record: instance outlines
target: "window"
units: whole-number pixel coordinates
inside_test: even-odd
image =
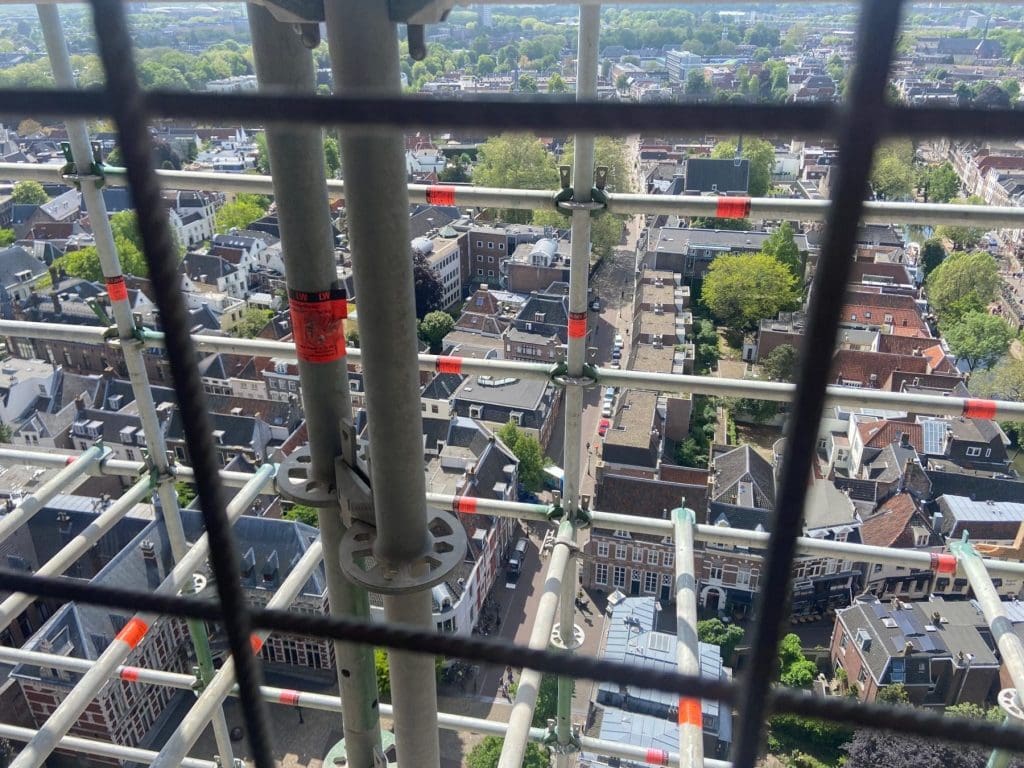
[[[597,557],[608,557],[610,548],[608,542],[601,541],[597,543]]]
[[[617,530],[612,533],[615,538],[627,539],[631,538],[630,532],[626,531]]]
[[[739,569],[736,574],[735,583],[738,586],[749,586],[750,580],[750,573],[749,569]]]
[[[848,634],[843,630],[840,640],[840,648],[844,650],[847,646],[849,639]]]
[[[647,557],[647,563],[650,565],[657,565],[659,561],[659,555],[658,551],[652,549],[648,550]]]
[[[483,241],[481,240],[477,240],[476,242],[476,246],[479,248],[483,246]]]
[[[431,413],[435,414],[439,413],[439,409],[438,405],[432,403],[431,408]]]
[[[711,581],[722,581],[723,571],[721,565],[709,565],[708,568],[709,573],[708,580]]]
[[[884,321],[887,325],[893,323],[893,315],[889,314],[885,314],[884,317]]]
[[[493,249],[494,247],[494,243],[490,241],[486,244],[489,249]]]
[[[626,587],[626,568],[622,566],[614,566],[612,573],[612,586],[617,587]]]
[[[981,455],[981,449],[978,447],[968,447],[966,450],[966,455],[969,457],[977,457]]]
[[[643,562],[644,556],[644,549],[637,547],[633,547],[633,562]]]
[[[498,245],[498,249],[499,251],[503,251],[505,247],[504,243],[500,243],[499,241]]]
[[[601,563],[595,563],[595,569],[594,580],[596,584],[603,585],[607,585],[608,581],[608,568],[607,564]]]
[[[658,580],[658,572],[646,571],[644,577],[644,592],[650,594],[657,592]]]
[[[487,272],[487,276],[489,277],[493,277],[494,275],[494,274],[493,270],[488,270]]]
[[[673,567],[674,563],[674,551],[664,551],[662,554],[662,565],[665,567]]]
[[[483,276],[484,272],[485,271],[481,268],[478,268],[477,271],[478,276]]]
[[[619,544],[616,547],[615,559],[619,560],[625,560],[627,552],[625,545]]]
[[[985,450],[985,456],[986,458],[991,457],[992,452],[992,448],[988,448],[986,449]]]
[[[489,263],[493,264],[495,260],[494,257],[495,256],[488,256],[488,260],[487,258],[488,263]]]

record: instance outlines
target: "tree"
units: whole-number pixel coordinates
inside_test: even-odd
[[[360,344],[359,336],[359,332],[357,328],[349,328],[346,332],[345,336],[347,346],[354,348],[359,348]]]
[[[478,57],[476,65],[476,71],[478,75],[489,75],[494,73],[496,68],[495,58],[487,54],[483,54]]]
[[[943,325],[943,334],[953,354],[959,359],[964,360],[972,371],[979,367],[984,368],[990,367],[1006,353],[1014,337],[1014,333],[1008,324],[1000,317],[980,311],[966,313],[955,321]]]
[[[327,136],[324,140],[324,150],[325,164],[328,176],[335,178],[342,165],[338,144],[334,138]]]
[[[438,175],[439,181],[447,183],[463,183],[469,181],[469,175],[467,170],[468,162],[468,158],[465,154],[460,156],[450,159]]]
[[[630,80],[629,76],[623,73],[618,75],[615,82],[615,86],[618,91],[622,92],[628,90],[630,86]]]
[[[859,729],[844,749],[847,754],[845,768],[891,768],[896,765],[905,768],[975,768],[985,765],[990,751],[982,748],[938,739],[926,739],[874,729]],[[1024,764],[1018,759],[1010,764],[1015,768],[1019,768]],[[955,738],[955,731],[950,731],[950,738]]]
[[[775,151],[772,144],[762,139],[744,137],[741,156],[749,161],[748,194],[754,197],[765,196],[771,188],[772,182],[772,172],[775,161]],[[727,159],[732,159],[736,157],[737,151],[737,142],[732,140],[728,140],[717,143],[711,154],[712,158]]]
[[[772,256],[762,253],[747,254],[728,254],[717,257],[710,265],[702,287],[702,301],[716,318],[735,330],[754,328],[762,319],[774,317],[781,311],[796,308],[799,304],[799,293],[795,278],[789,269]]]
[[[244,311],[241,319],[234,329],[237,336],[241,338],[254,338],[261,332],[273,316],[273,311],[254,307],[249,307]]]
[[[222,205],[215,215],[215,232],[219,234],[225,233],[233,229],[245,229],[253,222],[261,218],[267,210],[267,206],[261,206],[250,196],[240,196],[235,201]]]
[[[735,649],[743,639],[744,633],[742,628],[734,624],[725,625],[720,619],[715,618],[697,622],[697,633],[699,641],[719,646],[721,657],[727,665],[732,658]]]
[[[125,210],[113,214],[110,218],[110,225],[115,238],[120,237],[130,242],[141,252],[143,249],[142,237],[138,227],[137,217],[135,212],[131,210]]]
[[[774,257],[789,268],[800,285],[804,279],[804,263],[795,240],[793,229],[789,223],[784,221],[780,226],[764,243],[762,247],[762,252]]]
[[[973,253],[955,252],[943,261],[927,278],[926,289],[929,302],[938,316],[941,325],[952,322],[970,312],[983,312],[996,295],[1000,284],[999,268],[995,260],[989,253]]]
[[[103,275],[97,251],[94,245],[79,250],[68,252],[59,262],[69,275],[92,281],[99,281],[103,279]],[[122,236],[115,235],[115,245],[121,265],[122,271],[126,274],[142,277],[148,276],[148,266],[143,255],[131,241]]]
[[[690,96],[697,97],[703,97],[710,94],[711,89],[706,79],[702,69],[696,68],[690,70],[687,74],[685,85],[685,93]]]
[[[526,189],[558,189],[559,177],[553,158],[546,148],[536,137],[526,134],[511,134],[507,133],[489,139],[480,146],[476,165],[473,170],[473,180],[476,185],[492,187],[508,187]],[[531,221],[531,211],[503,210],[502,215],[507,221],[515,223],[527,223]]]
[[[780,680],[785,686],[800,688],[809,688],[817,674],[817,666],[804,655],[799,636],[794,633],[789,633],[783,639],[779,646],[780,674]]]
[[[984,235],[984,229],[957,225],[941,225],[935,229],[935,236],[951,240],[954,248],[966,250],[974,247]],[[951,204],[984,205],[985,201],[979,196],[973,195],[967,198],[957,198],[950,201]]]
[[[381,700],[390,701],[390,684],[389,661],[387,649],[382,648],[374,648],[374,661],[378,692]],[[435,673],[438,679],[440,679],[443,661],[442,657],[438,656],[435,659]]]
[[[180,481],[175,484],[175,490],[177,495],[179,507],[185,508],[197,497],[197,492],[194,485],[184,481]]]
[[[49,197],[40,183],[33,180],[21,181],[14,185],[12,192],[12,202],[16,204],[43,205],[48,201]]]
[[[721,230],[744,231],[750,231],[754,227],[748,219],[735,219],[711,217],[695,217],[690,220],[690,227],[695,228]]]
[[[316,508],[301,504],[293,504],[291,508],[284,512],[282,516],[284,519],[299,522],[314,527],[318,527],[318,514]]]
[[[538,88],[536,80],[532,75],[526,74],[520,74],[518,81],[518,90],[523,93],[538,93]]]
[[[15,234],[13,229],[9,228],[0,229],[0,247],[5,247],[11,245],[15,240]]]
[[[1024,362],[1011,356],[1005,356],[993,367],[973,373],[970,379],[969,388],[972,394],[979,397],[1019,401],[1024,400]]]
[[[443,338],[454,329],[455,322],[447,312],[439,311],[432,311],[426,315],[420,324],[419,329],[421,337],[430,344],[430,354],[440,354],[442,347]]]
[[[920,262],[925,278],[938,267],[946,257],[947,253],[941,240],[933,237],[925,241],[921,247]]]
[[[782,344],[772,350],[761,363],[763,372],[770,381],[793,382],[795,379],[799,361],[798,356],[798,351],[792,344]]]
[[[526,434],[514,422],[510,421],[499,429],[496,435],[513,453],[518,461],[518,473],[519,483],[526,491],[535,492],[541,489],[543,485],[544,466],[549,462],[543,455],[539,442],[536,437]]]
[[[558,684],[558,676],[547,674],[542,676],[532,722],[532,727],[546,727],[548,719],[555,719],[557,714]],[[574,680],[570,686],[574,689]]]
[[[465,764],[469,768],[497,768],[504,742],[503,738],[496,736],[487,736],[468,753]],[[550,763],[549,757],[546,749],[535,742],[527,742],[522,768],[548,768]]]
[[[418,318],[425,318],[427,314],[442,308],[442,304],[444,291],[436,272],[431,268],[423,254],[418,253],[413,256],[414,263],[413,268],[416,313]]]
[[[926,202],[947,203],[958,194],[960,187],[960,179],[950,163],[946,162],[940,165],[928,167],[923,175],[923,184]]]
[[[256,170],[265,175],[270,173],[270,163],[265,131],[255,134],[254,141],[257,148],[257,154],[255,162],[255,166]]]
[[[13,434],[13,430],[11,426],[3,422],[0,422],[0,443],[7,444],[12,443]]]
[[[878,197],[887,200],[903,200],[913,197],[915,175],[913,163],[914,155],[913,144],[909,141],[902,140],[888,142],[880,146],[876,153],[870,178],[872,187]]]
[[[548,84],[548,93],[555,94],[563,94],[568,92],[568,87],[563,78],[559,74],[555,73],[549,77]]]
[[[909,694],[902,682],[883,686],[878,691],[876,695],[876,702],[883,703],[894,705],[909,705],[910,701]]]

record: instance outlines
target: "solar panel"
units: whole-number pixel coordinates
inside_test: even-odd
[[[912,636],[915,634],[915,630],[907,611],[893,611],[893,617],[902,633],[907,636]]]
[[[937,455],[943,455],[944,449],[946,430],[946,422],[939,420],[927,420],[922,423],[922,427],[924,443],[924,450],[926,454]]]

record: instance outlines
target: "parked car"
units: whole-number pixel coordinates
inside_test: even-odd
[[[610,386],[605,388],[603,397],[604,401],[609,402],[613,402],[616,396],[616,392],[615,387]]]
[[[602,418],[599,423],[598,428],[598,436],[604,437],[611,425],[610,419],[606,418]]]
[[[595,297],[590,303],[590,309],[593,311],[601,311],[601,303],[599,298]]]
[[[622,353],[620,349],[617,348],[612,351],[611,356],[612,360],[620,360],[622,356]]]
[[[621,334],[616,334],[614,338],[614,347],[617,349],[622,349],[624,345],[624,341]]]
[[[606,418],[610,418],[613,413],[613,406],[610,402],[605,402],[602,407],[602,416]]]

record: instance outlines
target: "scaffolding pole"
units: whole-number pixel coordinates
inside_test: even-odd
[[[93,666],[70,691],[11,764],[10,768],[40,768],[48,756],[57,746],[61,738],[73,727],[84,710],[143,639],[152,624],[159,619],[158,615],[139,613],[130,620],[101,654]],[[177,563],[173,569],[156,590],[157,594],[177,593],[185,583],[191,584],[193,574],[202,564],[209,552],[208,536],[204,533]],[[268,464],[260,467],[246,486],[241,489],[227,506],[226,513],[230,524],[242,515],[268,481],[272,478],[276,469],[275,465]]]
[[[177,729],[168,738],[152,765],[156,768],[174,768],[179,765],[199,738],[214,714],[221,710],[221,705],[235,684],[235,665],[233,657],[229,657],[200,695],[196,702],[185,715]],[[287,609],[302,591],[315,569],[319,567],[323,550],[320,539],[312,543],[268,602],[267,609]],[[253,634],[251,641],[254,653],[258,654],[270,632],[265,630],[259,630]]]
[[[101,446],[92,446],[76,458],[70,458],[60,460],[66,466],[32,493],[22,499],[17,507],[0,520],[0,542],[4,541],[18,528],[35,516],[54,496],[70,487],[72,481],[82,476],[99,463],[105,452]]]
[[[392,589],[382,597],[387,621],[433,629],[431,593],[419,569],[432,544],[427,526],[417,356],[418,349],[412,261],[409,256],[408,199],[403,137],[400,130],[362,131],[341,131],[341,152],[347,183],[346,206],[357,296],[375,297],[359,305],[359,322],[369,436],[370,476],[376,522],[373,552],[379,571]],[[336,93],[343,95],[397,96],[401,93],[397,28],[388,16],[388,6],[374,0],[342,0],[325,4],[325,18]],[[440,762],[437,722],[437,689],[433,658],[389,649],[388,654],[398,756],[427,768],[436,768]]]
[[[271,125],[266,128],[267,152],[271,163],[288,289],[310,295],[329,293],[337,287],[333,229],[326,190],[322,131],[319,127]],[[335,488],[335,463],[343,454],[343,431],[351,429],[352,415],[346,354],[343,350],[335,359],[319,361],[297,359],[307,429],[310,458],[309,477],[321,488]],[[370,647],[335,641],[333,647],[341,700],[345,703],[343,718],[348,766],[370,768],[382,748],[379,714],[374,704],[378,697],[373,651]],[[291,26],[275,21],[267,9],[250,3],[247,7],[256,70],[260,87],[312,93],[316,87],[312,55]],[[351,583],[343,574],[339,560],[340,543],[344,531],[340,507],[336,501],[317,510],[330,608],[334,614],[367,619],[371,616],[368,592]]]
[[[673,511],[675,542],[675,580],[677,639],[676,646],[677,666],[680,674],[695,676],[700,676],[700,653],[697,632],[697,606],[694,541],[695,512],[688,508],[678,508]],[[704,760],[703,740],[702,703],[700,699],[683,697],[678,702],[678,717],[680,748],[680,765],[685,766],[701,766]]]
[[[1024,402],[915,394],[831,385],[826,388],[826,403],[851,408],[873,408],[910,411],[940,415],[978,419],[1017,420],[1024,418]],[[792,402],[796,385],[787,383],[599,368],[594,368],[600,386],[649,389],[668,394],[757,399],[778,402]],[[551,365],[516,361],[471,359],[423,354],[418,356],[418,369],[424,371],[455,370],[464,375],[484,374],[488,375],[503,374],[529,380],[550,380],[553,372]],[[103,344],[104,329],[28,322],[0,320],[0,335],[15,338],[21,337]],[[297,359],[295,347],[292,343],[196,335],[193,339],[196,348],[202,351]],[[146,347],[157,349],[164,347],[163,333],[143,332]],[[348,350],[348,357],[355,365],[362,361],[362,350]],[[180,473],[191,473],[190,469],[181,466]]]
[[[738,202],[745,218],[772,220],[823,221],[831,201],[759,197],[732,198],[624,193],[608,193],[607,212],[618,215],[673,215],[683,217],[704,217],[735,218]],[[932,225],[936,222],[987,229],[1004,228],[1019,228],[1024,225],[1024,208],[1011,206],[977,206],[956,204],[874,201],[865,201],[862,223],[888,224],[897,221],[912,224]],[[551,210],[555,191],[460,186],[410,184],[406,186],[411,203],[430,203],[440,189],[453,196],[453,204],[463,207],[492,207],[525,210]],[[158,170],[157,175],[161,185],[168,189],[213,190],[238,194],[274,194],[271,176],[188,171]],[[0,164],[0,178],[15,180],[61,181],[59,169],[50,165],[8,162]],[[328,194],[333,198],[346,197],[345,181],[328,179],[326,185]],[[110,182],[125,184],[126,169],[106,166],[103,171]]]
[[[123,761],[151,764],[158,754],[154,751],[124,746],[71,736],[65,736],[59,740],[58,748]],[[27,742],[33,739],[39,731],[31,729],[7,724],[0,724],[0,737],[22,742]],[[181,768],[223,768],[222,764],[218,762],[189,758],[180,763]]]
[[[570,521],[564,520],[560,523],[547,569],[543,592],[539,599],[531,633],[527,644],[529,648],[539,650],[547,649],[550,643],[567,568],[574,548],[574,529]],[[522,669],[497,768],[520,768],[523,761],[528,737],[542,677],[542,673],[529,669]]]
[[[147,478],[136,483],[44,564],[35,571],[38,576],[57,576],[62,574],[92,547],[140,502],[152,492],[151,481]],[[0,603],[0,630],[4,629],[34,601],[36,597],[23,593],[13,593]]]

